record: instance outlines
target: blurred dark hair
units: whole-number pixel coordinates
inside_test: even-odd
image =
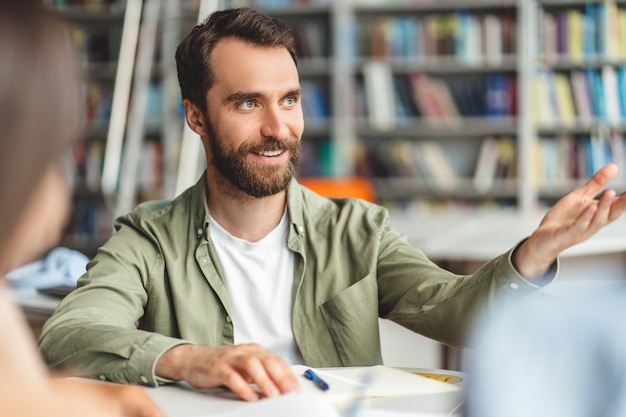
[[[194,27],[177,48],[176,59],[179,82],[183,99],[187,99],[197,106],[205,113],[207,109],[206,94],[215,81],[213,71],[211,67],[211,54],[218,41],[227,38],[234,38],[242,40],[251,44],[266,47],[284,47],[290,54],[297,65],[297,59],[295,49],[295,43],[292,31],[286,23],[276,18],[271,17],[249,8],[238,8],[214,12],[202,23]]]
[[[5,247],[33,189],[52,162],[57,162],[78,136],[81,118],[81,83],[73,46],[67,30],[55,13],[34,0],[4,1],[0,2],[0,205],[2,213],[0,217],[0,253],[4,252]]]

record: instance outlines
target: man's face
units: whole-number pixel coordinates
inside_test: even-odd
[[[255,198],[270,196],[286,189],[298,166],[300,150],[300,140],[304,127],[302,110],[300,101],[301,93],[297,69],[288,51],[283,48],[270,48],[251,45],[235,39],[224,39],[216,45],[211,58],[215,76],[215,83],[209,91],[207,98],[208,109],[205,117],[208,135],[207,156],[209,164],[214,166],[217,173],[238,189]]]

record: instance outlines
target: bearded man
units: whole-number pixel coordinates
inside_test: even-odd
[[[532,235],[473,274],[461,277],[438,267],[390,226],[387,209],[358,199],[327,199],[300,185],[295,178],[304,123],[293,35],[286,23],[247,8],[217,11],[189,33],[177,49],[176,60],[187,124],[200,136],[206,152],[207,170],[197,183],[172,201],[145,203],[116,221],[116,232],[90,263],[76,290],[66,297],[43,330],[39,345],[50,366],[76,368],[106,380],[151,385],[182,380],[199,389],[225,385],[245,400],[256,400],[260,393],[269,397],[300,390],[289,364],[304,364],[317,367],[374,365],[382,363],[378,318],[385,318],[442,343],[461,346],[477,312],[497,299],[532,294],[555,277],[559,252],[587,238],[621,214],[626,207],[626,197],[617,198],[614,191],[606,191],[598,201],[593,198],[616,174],[615,164],[601,169],[591,181],[560,200]]]

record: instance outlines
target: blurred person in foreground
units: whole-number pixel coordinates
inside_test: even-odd
[[[472,352],[469,356],[468,377],[466,384],[466,417],[626,417],[626,333],[623,328],[626,315],[626,285],[622,282],[611,286],[588,283],[581,287],[564,293],[530,298],[513,303],[503,303],[481,316],[471,338]]]
[[[0,416],[32,416],[85,417],[89,416],[126,417],[160,417],[164,415],[143,388],[74,379],[52,378],[47,370],[25,321],[13,301],[4,276],[15,267],[38,258],[57,241],[69,208],[69,190],[61,159],[79,132],[81,107],[79,75],[76,69],[72,47],[63,27],[50,12],[34,0],[0,1],[0,207],[2,211],[0,218],[0,313]]]
[[[292,31],[284,22],[248,8],[217,11],[191,30],[177,49],[176,60],[187,124],[201,137],[208,167],[196,184],[171,201],[148,202],[116,220],[115,232],[90,263],[76,290],[66,297],[43,329],[39,346],[50,366],[76,367],[111,380],[153,385],[180,379],[199,389],[225,385],[247,401],[260,398],[253,386],[258,386],[262,395],[272,397],[300,389],[289,364],[319,367],[381,365],[379,318],[388,319],[432,339],[454,346],[462,345],[477,310],[501,298],[516,298],[535,293],[556,276],[560,252],[586,239],[621,215],[626,208],[626,199],[607,189],[599,200],[593,199],[617,175],[614,163],[602,168],[585,184],[564,197],[549,211],[533,234],[470,275],[457,275],[438,267],[391,225],[386,208],[357,199],[328,199],[299,184],[296,178],[303,129],[302,94]]]

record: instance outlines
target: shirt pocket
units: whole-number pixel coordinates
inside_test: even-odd
[[[338,353],[344,366],[359,366],[381,364],[382,360],[380,345],[380,338],[378,318],[378,288],[375,274],[371,273],[334,296],[320,306],[321,312],[328,330],[332,338]]]

